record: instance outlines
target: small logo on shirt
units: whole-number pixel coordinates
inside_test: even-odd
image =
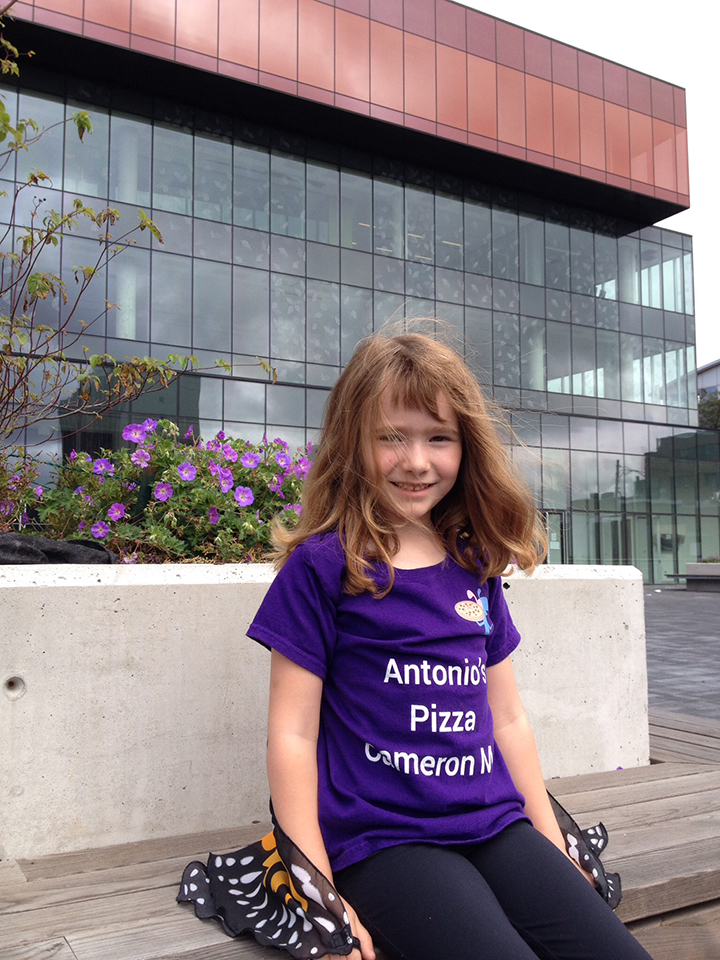
[[[489,606],[487,598],[482,596],[479,590],[477,597],[468,589],[467,594],[468,599],[458,602],[455,606],[455,612],[464,620],[477,623],[483,632],[487,635],[492,631],[492,622],[489,616]]]

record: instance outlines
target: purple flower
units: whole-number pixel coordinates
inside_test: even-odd
[[[153,433],[156,429],[159,421],[149,418],[143,422],[142,427],[147,433]]]
[[[118,521],[124,518],[126,514],[126,506],[121,503],[113,503],[108,510],[108,518],[113,521]]]
[[[69,455],[69,461],[72,462],[77,458],[77,454],[76,450],[73,449]]]
[[[34,489],[34,493],[37,499],[41,499],[43,495],[43,487],[39,485]]]
[[[238,455],[236,451],[229,444],[225,444],[222,448],[223,456],[224,454],[225,459],[231,462],[236,462],[238,459]]]
[[[218,473],[218,465],[214,461],[210,460],[208,463],[208,470],[212,476],[216,476]]]
[[[94,505],[94,500],[92,496],[87,494],[82,497],[82,500],[90,505]]]
[[[133,553],[122,557],[120,562],[123,564],[137,564],[137,559],[138,555],[137,552],[133,552]]]
[[[280,438],[275,438],[273,442],[273,443],[278,445],[280,446],[285,450],[287,450],[289,446],[288,442],[287,442]]]
[[[8,500],[2,500],[0,503],[0,514],[8,515],[12,513],[14,509],[14,503]]]
[[[220,486],[223,493],[227,493],[234,486],[234,478],[232,472],[229,468],[218,468],[218,478],[220,482]]]
[[[215,440],[211,440],[206,443],[206,450],[213,452],[219,452],[222,448],[221,444]]]
[[[220,430],[216,435],[217,440],[222,441],[226,440],[226,435],[224,431]]]
[[[273,481],[269,486],[270,491],[275,492],[280,492],[283,484],[284,478],[283,476],[276,476]]]
[[[20,519],[20,523],[22,527],[29,525],[30,519],[29,515],[25,512],[24,511]]]
[[[178,474],[183,481],[192,481],[195,479],[197,472],[197,468],[189,462],[186,461],[177,467]]]
[[[290,467],[292,463],[292,459],[288,454],[283,452],[275,455],[276,462],[282,469],[286,469]]]
[[[85,521],[80,521],[78,525],[78,532],[82,532],[86,527],[87,525]]]
[[[295,473],[300,479],[304,479],[307,475],[311,467],[311,463],[309,459],[303,456],[300,456],[295,467]]]
[[[85,493],[86,488],[83,486],[79,486],[74,489],[73,493],[77,495],[80,495]]]
[[[254,501],[254,495],[251,489],[246,487],[237,487],[234,493],[234,497],[240,507],[250,506]]]
[[[123,429],[122,436],[124,440],[136,443],[142,443],[146,438],[147,431],[143,425],[137,424],[130,424]]]
[[[149,464],[151,457],[150,453],[145,448],[139,448],[134,451],[130,458],[132,463],[137,466],[143,468]]]
[[[108,535],[110,528],[108,524],[103,521],[98,521],[91,527],[91,532],[94,538],[99,539],[103,539]]]
[[[123,487],[128,490],[131,491],[137,488],[137,483],[130,481],[123,483]]]
[[[208,515],[208,519],[211,525],[217,525],[219,518],[219,513],[217,508],[213,506],[209,508]]]
[[[300,503],[284,505],[282,509],[285,511],[294,511],[299,517],[302,512],[302,507]]]
[[[193,426],[191,425],[189,429],[187,431],[184,436],[184,439],[188,439],[192,438],[193,434]]]
[[[262,461],[262,457],[260,454],[253,452],[246,452],[240,459],[241,464],[248,469],[254,469]]]
[[[156,484],[154,491],[154,496],[158,501],[165,502],[173,496],[173,488],[169,483],[161,482]]]
[[[98,458],[94,463],[93,468],[93,472],[98,475],[108,474],[113,476],[115,468],[111,462],[105,458]]]
[[[13,475],[8,482],[8,489],[13,491],[17,490],[17,486],[20,479],[19,475]]]

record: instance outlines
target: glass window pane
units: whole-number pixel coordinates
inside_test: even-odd
[[[191,341],[192,269],[191,258],[156,252],[152,253],[152,271],[151,340],[155,343],[168,344],[189,349]]]
[[[596,452],[572,450],[570,454],[571,458],[573,508],[583,510],[591,510],[597,508],[598,489],[597,456]]]
[[[595,339],[595,331],[590,328],[572,326],[573,379],[572,394],[587,396],[596,396],[597,391],[596,374]]]
[[[269,231],[270,158],[266,149],[246,144],[236,143],[233,149],[233,179],[234,221],[236,225],[264,231]]]
[[[341,240],[342,246],[372,253],[372,178],[366,174],[342,170],[340,177],[341,203]]]
[[[193,307],[193,344],[198,348],[228,352],[231,348],[231,265],[196,259],[194,264]]]
[[[692,255],[687,252],[684,256],[684,282],[685,304],[685,312],[688,314],[694,314],[693,272]]]
[[[109,118],[106,110],[93,106],[68,104],[66,114],[69,119],[76,109],[84,109],[91,113],[92,134],[84,136],[81,142],[74,123],[70,119],[65,128],[65,137],[64,190],[104,200],[108,197],[109,127]]]
[[[372,332],[373,326],[373,295],[371,290],[351,286],[343,285],[341,292],[341,363],[346,364],[349,360],[357,343]]]
[[[307,161],[307,239],[324,243],[337,245],[339,241],[339,173],[337,168],[317,162]]]
[[[569,505],[570,484],[569,455],[568,451],[563,449],[543,449],[542,460],[542,506],[546,509],[567,509]]]
[[[436,262],[438,266],[451,268],[457,270],[463,270],[463,204],[460,199],[443,194],[437,193],[435,200],[436,238]]]
[[[491,275],[492,247],[491,210],[489,205],[474,201],[466,200],[464,206],[465,232],[465,267],[466,271],[487,276]]]
[[[594,249],[592,233],[578,228],[570,228],[571,270],[571,290],[578,293],[589,294],[594,294],[595,290],[594,278]]]
[[[520,281],[529,284],[544,285],[545,252],[544,247],[544,224],[541,218],[520,214],[519,219],[519,232],[520,270],[519,275]]]
[[[411,261],[415,260],[423,263],[432,264],[434,257],[434,198],[431,190],[413,186],[405,187],[406,246],[406,258]]]
[[[620,388],[620,346],[619,335],[612,331],[600,329],[597,332],[597,397],[612,399],[621,399]]]
[[[618,244],[616,238],[603,234],[595,234],[595,296],[602,299],[618,300]]]
[[[547,349],[547,388],[548,392],[568,394],[571,392],[571,358],[570,339],[571,327],[567,324],[549,321],[546,325]]]
[[[641,299],[642,305],[657,308],[662,307],[661,292],[661,250],[660,245],[647,241],[641,240]]]
[[[153,206],[160,209],[192,216],[193,158],[193,139],[189,132],[157,123],[154,127],[153,156]]]
[[[108,300],[115,305],[107,314],[107,328],[108,336],[132,340],[149,340],[150,284],[150,251],[134,248],[127,248],[108,264]]]
[[[521,388],[540,391],[545,390],[545,322],[538,319],[522,318],[521,319]]]
[[[506,387],[520,387],[520,368],[519,317],[508,314],[495,313],[494,318],[494,335],[493,339],[494,355],[494,384]]]
[[[469,307],[465,307],[465,329],[466,361],[481,383],[487,384],[492,383],[492,311]]]
[[[110,196],[114,202],[120,201],[145,206],[150,205],[151,199],[150,189],[151,179],[152,127],[151,122],[119,114],[113,113],[110,124]]]
[[[662,266],[663,278],[663,306],[666,311],[683,312],[683,256],[681,251],[663,245],[662,252],[663,262]]]
[[[302,239],[305,235],[305,165],[303,161],[290,155],[277,152],[273,152],[270,165],[271,175],[270,193],[271,197],[271,232]]]
[[[403,201],[403,188],[401,184],[395,181],[376,178],[374,182],[374,242],[375,252],[393,257],[402,258],[404,254],[403,226],[404,222]]]
[[[278,274],[271,274],[271,357],[279,359],[305,361],[305,315],[306,283],[304,279]]]
[[[640,299],[640,241],[634,238],[626,237],[620,237],[618,241],[619,281],[619,299],[625,303],[640,304]]]
[[[666,404],[664,368],[663,360],[664,346],[662,341],[646,337],[643,341],[643,398],[645,403]]]
[[[545,254],[546,260],[545,269],[546,285],[554,289],[570,290],[570,249],[569,228],[561,224],[547,222],[545,226]]]
[[[194,184],[195,216],[206,219],[227,223],[232,223],[233,191],[233,156],[232,145],[228,142],[207,136],[195,135],[195,180]]]
[[[339,364],[339,329],[340,323],[339,284],[307,279],[307,362],[333,365]]]
[[[233,267],[233,354],[257,356],[267,359],[270,353],[269,344],[269,274],[263,271],[240,267]]]
[[[34,168],[40,170],[48,176],[56,188],[60,190],[62,183],[64,130],[63,125],[65,114],[64,105],[61,100],[45,95],[35,95],[22,92],[19,97],[18,110],[19,119],[33,119],[39,126],[40,130],[48,130],[26,150],[19,151],[17,158],[17,179],[26,182],[30,173]]]
[[[621,385],[622,399],[626,401],[643,402],[643,385],[642,338],[629,334],[621,334]]]
[[[519,245],[518,236],[518,215],[513,211],[492,207],[493,254],[493,263],[492,276],[516,280],[518,276]]]

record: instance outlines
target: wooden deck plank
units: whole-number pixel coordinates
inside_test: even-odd
[[[0,863],[0,890],[5,886],[16,886],[17,884],[26,882],[26,879],[19,865],[13,860],[2,860]]]
[[[699,763],[675,762],[664,764],[653,764],[641,767],[585,774],[569,777],[551,779],[545,782],[547,787],[556,797],[569,797],[574,794],[601,788],[660,780],[667,780],[707,771],[707,765]]]
[[[645,851],[653,849],[667,851],[672,856],[673,849],[693,842],[720,837],[720,811],[713,816],[705,816],[701,819],[673,821],[641,827],[635,827],[626,831],[614,829],[609,835],[609,844],[602,858],[607,864],[611,861],[642,855]]]
[[[572,808],[571,813],[583,813],[587,810],[596,810],[604,808],[615,811],[620,807],[643,802],[647,803],[660,799],[685,796],[698,796],[704,793],[720,790],[720,769],[705,768],[705,772],[668,780],[659,780],[613,786],[574,794],[568,797],[568,803]]]
[[[707,736],[713,736],[720,739],[720,721],[716,719],[693,716],[687,714],[673,713],[657,709],[649,709],[649,722],[651,726],[664,727],[671,730],[685,730]]]
[[[690,741],[657,736],[651,736],[650,748],[651,758],[657,762],[665,757],[675,760],[683,759],[710,764],[720,765],[720,749],[714,746],[694,743]]]
[[[206,858],[209,851],[218,852],[240,848],[261,837],[271,829],[271,823],[265,821],[256,823],[181,836],[174,836],[125,844],[44,856],[38,858],[18,860],[18,865],[28,880],[57,877],[96,870],[187,856],[188,860]]]
[[[36,943],[4,949],[0,948],[0,960],[78,960],[68,944],[63,938]]]

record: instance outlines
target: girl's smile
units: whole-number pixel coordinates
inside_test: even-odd
[[[383,422],[376,438],[376,447],[383,487],[390,501],[401,516],[417,520],[427,526],[431,525],[431,511],[452,489],[456,481],[462,458],[462,442],[457,417],[446,399],[440,395],[438,399],[438,420],[426,408],[414,409],[393,403],[386,394],[380,402]]]

